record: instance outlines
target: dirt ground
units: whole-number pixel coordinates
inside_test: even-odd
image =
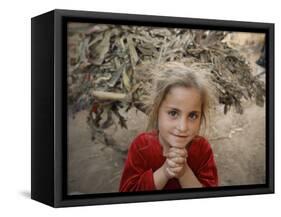
[[[68,190],[69,194],[82,194],[112,192],[117,192],[126,154],[118,150],[128,148],[127,147],[135,136],[145,129],[147,120],[145,115],[138,111],[131,109],[128,115],[128,130],[111,127],[106,132],[107,138],[114,143],[112,146],[106,146],[102,138],[98,138],[94,141],[91,140],[91,133],[86,121],[87,115],[87,111],[82,111],[77,114],[75,119],[69,117],[68,122]],[[265,107],[258,107],[252,102],[244,102],[244,115],[237,114],[232,110],[226,115],[223,114],[223,107],[219,105],[215,108],[215,114],[213,115],[208,139],[212,146],[219,174],[220,186],[259,184],[265,183]],[[246,49],[240,51],[248,58],[253,69],[253,74],[259,74],[264,69],[256,65],[255,62],[259,56],[259,52],[255,51],[261,48],[252,44],[252,50]],[[227,39],[240,43],[232,45],[244,47],[249,37],[245,36],[246,39],[237,40],[235,37]],[[117,151],[115,147],[120,147]]]
[[[228,115],[223,115],[223,112],[213,119],[214,124],[211,130],[212,132],[209,140],[212,146],[218,170],[220,182],[220,186],[258,184],[265,183],[265,109],[252,104],[248,104],[243,116],[231,111]],[[123,165],[126,155],[114,149],[103,144],[102,141],[91,141],[89,128],[85,125],[87,114],[86,112],[80,112],[75,119],[69,119],[69,150],[68,155],[69,177],[69,192],[73,194],[88,193],[117,192]],[[135,111],[131,110],[129,116],[130,117],[128,122],[129,130],[116,130],[113,128],[107,130],[107,134],[124,147],[128,146],[132,140],[137,134],[145,129],[146,116],[138,112],[137,117]]]

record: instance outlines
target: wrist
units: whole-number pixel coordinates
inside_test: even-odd
[[[169,179],[166,174],[165,171],[165,167],[164,165],[161,167],[153,173],[153,176],[155,187],[157,190],[160,190],[164,188]]]
[[[171,177],[171,176],[168,172],[167,167],[168,166],[164,163],[162,167],[160,169],[162,175],[165,180],[168,181]]]
[[[202,185],[191,169],[187,163],[184,171],[184,174],[179,178],[179,182],[183,189],[184,188],[197,188],[202,187]]]
[[[190,168],[187,163],[184,163],[183,170],[182,174],[178,177],[178,178],[180,182],[182,178],[183,180],[186,174],[187,174],[190,169]]]

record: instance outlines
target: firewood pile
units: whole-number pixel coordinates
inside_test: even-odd
[[[210,80],[216,91],[216,102],[224,105],[224,115],[233,107],[237,113],[243,114],[243,101],[253,100],[259,106],[263,106],[265,98],[265,82],[252,74],[252,70],[248,62],[238,51],[228,46],[223,40],[231,32],[183,29],[177,28],[162,28],[143,26],[128,26],[122,25],[92,24],[77,26],[70,24],[68,28],[68,103],[69,113],[74,118],[76,113],[85,109],[89,111],[88,123],[92,130],[92,139],[98,133],[103,133],[103,130],[115,124],[123,128],[127,128],[125,112],[134,107],[141,112],[147,113],[144,99],[149,95],[152,81],[150,70],[154,65],[174,61],[182,62],[197,68],[199,73],[201,69],[208,72]]]

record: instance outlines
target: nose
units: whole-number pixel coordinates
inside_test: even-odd
[[[181,118],[178,123],[177,125],[177,129],[181,132],[187,132],[189,128],[189,124],[187,119],[183,118]]]

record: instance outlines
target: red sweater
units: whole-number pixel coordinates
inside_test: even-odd
[[[132,143],[129,149],[122,176],[119,188],[119,192],[136,191],[147,191],[156,190],[153,178],[153,173],[163,165],[166,159],[163,155],[163,148],[159,142],[157,133],[154,130],[153,132],[143,133],[137,136]],[[206,187],[217,186],[218,184],[218,178],[217,171],[211,146],[205,138],[198,136],[193,139],[193,140],[187,149],[188,153],[187,163],[201,184]],[[169,180],[163,189],[180,189],[181,187],[178,179],[174,178]]]

